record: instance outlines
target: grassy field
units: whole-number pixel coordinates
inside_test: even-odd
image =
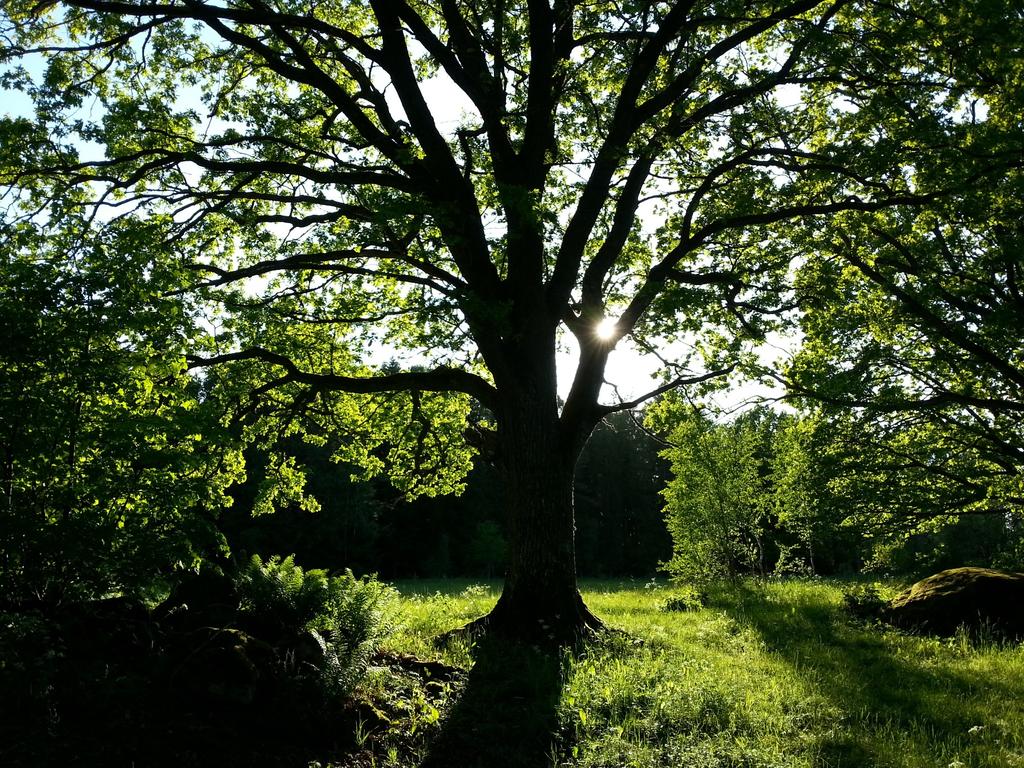
[[[919,637],[856,621],[843,612],[841,583],[797,581],[740,585],[710,592],[703,608],[692,611],[665,611],[675,591],[664,585],[585,583],[584,596],[594,611],[622,633],[577,652],[551,657],[533,649],[491,644],[434,648],[431,639],[486,612],[497,597],[498,586],[447,581],[401,583],[403,627],[390,640],[391,651],[442,661],[465,670],[436,683],[429,693],[383,669],[371,670],[364,687],[368,700],[388,705],[390,728],[367,727],[363,765],[440,767],[561,766],[571,767],[740,766],[1010,768],[1024,765],[1024,646],[958,637],[943,639]]]

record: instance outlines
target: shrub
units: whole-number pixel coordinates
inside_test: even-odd
[[[706,595],[692,587],[688,589],[682,589],[676,594],[668,598],[662,606],[662,611],[675,612],[687,612],[698,611],[704,608],[707,599]]]
[[[397,591],[373,578],[357,578],[347,569],[343,574],[331,579],[335,598],[331,625],[325,635],[322,646],[325,653],[325,663],[322,669],[323,681],[328,688],[340,694],[348,694],[365,673],[369,661],[384,639],[396,629]]]
[[[888,604],[875,584],[854,585],[843,590],[843,606],[847,613],[859,619],[868,620],[880,618]]]
[[[253,555],[246,565],[240,568],[235,578],[242,613],[247,615],[283,634],[292,635],[304,632],[330,629],[333,621],[334,605],[339,597],[331,592],[340,591],[341,586],[324,571],[317,569],[305,570],[294,562],[293,556],[282,558],[274,556],[263,562],[258,555]]]
[[[320,646],[322,658],[318,666],[322,685],[331,694],[347,696],[365,673],[369,661],[384,639],[396,629],[397,591],[371,577],[356,578],[349,569],[337,576],[330,576],[321,569],[305,570],[295,563],[292,556],[282,558],[275,556],[264,562],[255,554],[236,576],[236,584],[241,600],[241,610],[254,621],[288,638],[309,633]]]

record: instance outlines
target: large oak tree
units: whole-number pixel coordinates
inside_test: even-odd
[[[1014,13],[1011,2],[957,7],[925,0],[894,5],[870,0],[632,0],[614,3],[567,0],[369,0],[7,0],[1,23],[6,84],[32,94],[36,117],[6,119],[0,171],[12,214],[44,220],[47,200],[84,187],[97,223],[163,213],[166,245],[196,269],[196,289],[220,304],[218,345],[190,359],[251,390],[251,406],[321,435],[326,428],[348,431],[349,459],[393,476],[410,494],[457,485],[473,446],[492,455],[503,477],[512,553],[502,598],[485,623],[495,630],[562,639],[599,626],[576,592],[572,476],[581,448],[600,419],[668,390],[720,377],[742,359],[745,340],[762,338],[795,300],[787,284],[793,257],[814,258],[786,228],[794,221],[919,204],[984,175],[1000,161],[968,114],[973,92],[956,78],[952,40],[980,5],[995,22]],[[608,357],[625,338],[664,363],[663,384],[625,402],[603,388]],[[558,397],[558,349],[571,337],[579,352],[564,401]],[[918,170],[965,147],[957,179]]]

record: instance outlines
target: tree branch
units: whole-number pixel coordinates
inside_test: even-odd
[[[735,370],[736,365],[731,365],[726,368],[720,369],[697,376],[685,377],[679,377],[639,397],[629,401],[625,401],[612,405],[600,405],[599,410],[602,416],[621,411],[634,409],[645,402],[680,387],[692,385],[730,374]]]
[[[190,356],[186,358],[188,369],[203,368],[237,361],[261,361],[285,369],[287,375],[275,380],[274,387],[293,382],[303,384],[317,391],[341,391],[360,394],[424,391],[433,392],[459,392],[469,395],[488,408],[494,408],[497,403],[497,391],[488,382],[476,375],[459,369],[442,367],[426,371],[412,371],[373,377],[352,377],[335,374],[320,374],[303,371],[288,357],[261,347],[252,347],[241,351],[208,357]]]

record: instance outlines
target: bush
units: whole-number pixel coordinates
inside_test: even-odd
[[[292,555],[283,559],[275,556],[264,562],[255,554],[236,576],[236,585],[241,601],[241,610],[253,620],[285,638],[296,638],[305,634],[311,635],[320,647],[322,659],[318,666],[322,684],[330,694],[342,696],[349,695],[365,673],[369,661],[382,642],[396,627],[397,591],[372,577],[356,578],[349,569],[337,576],[330,576],[321,569],[305,570],[295,563]]]
[[[328,688],[340,694],[347,694],[364,675],[369,661],[384,639],[396,629],[397,590],[372,578],[357,578],[347,569],[344,574],[330,580],[336,587],[336,601],[334,607],[332,625],[324,636],[325,664],[323,668],[323,681]]]
[[[317,569],[305,570],[294,562],[293,556],[284,557],[274,556],[263,562],[258,555],[253,555],[246,565],[240,568],[235,578],[236,588],[240,598],[240,611],[284,635],[296,635],[304,632],[330,629],[333,621],[333,606],[339,598],[331,592],[340,590],[340,584],[334,584],[325,571]]]
[[[875,584],[853,585],[852,587],[843,590],[843,606],[847,613],[859,619],[868,620],[880,618],[888,604]]]
[[[705,594],[691,587],[691,588],[681,590],[676,594],[668,598],[662,606],[662,611],[675,612],[687,612],[698,611],[704,608],[706,603],[707,598]]]

